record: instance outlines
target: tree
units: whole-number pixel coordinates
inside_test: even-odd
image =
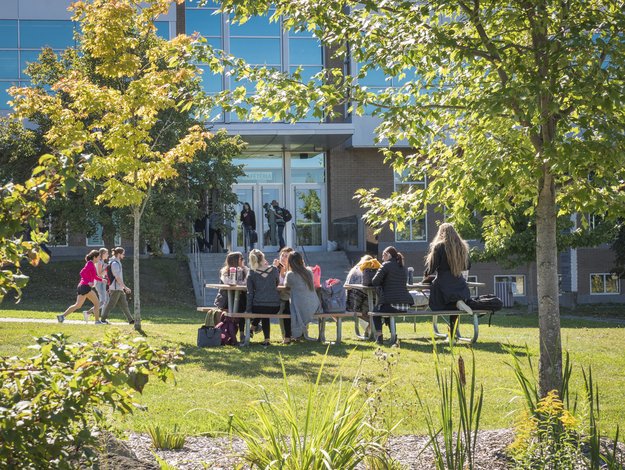
[[[205,147],[210,134],[201,126],[192,125],[179,135],[175,144],[168,148],[162,148],[161,136],[179,113],[189,111],[193,105],[194,93],[198,84],[198,68],[190,63],[189,50],[193,39],[182,35],[168,42],[157,37],[154,19],[167,12],[171,4],[170,0],[91,0],[75,2],[72,6],[74,20],[80,23],[79,55],[85,58],[82,67],[74,67],[53,85],[51,94],[40,88],[12,89],[16,114],[23,119],[40,114],[45,116],[51,124],[45,139],[60,161],[70,160],[84,163],[83,178],[102,182],[102,190],[95,202],[119,208],[129,207],[132,212],[134,260],[133,264],[135,329],[141,330],[140,291],[139,279],[140,227],[141,218],[154,187],[160,181],[177,177],[177,164],[191,161],[196,153]]]
[[[340,60],[349,56],[359,65],[356,80],[379,70],[398,84],[376,94],[337,70],[325,71],[308,84],[272,70],[243,69],[240,73],[258,82],[250,115],[290,120],[313,105],[317,116],[332,116],[335,106],[346,99],[352,112],[362,114],[368,106],[382,121],[376,132],[379,140],[388,139],[389,147],[404,139],[416,152],[412,155],[386,149],[386,158],[397,172],[427,173],[429,186],[382,199],[372,189],[359,192],[369,222],[379,227],[390,222],[401,228],[404,221],[420,217],[428,204],[445,205],[452,221],[468,220],[473,209],[485,214],[485,243],[508,237],[514,232],[516,207],[526,207],[523,215],[531,218],[536,228],[535,246],[538,280],[540,364],[539,379],[541,394],[560,387],[563,378],[558,295],[556,217],[578,213],[606,213],[614,219],[624,211],[625,152],[624,107],[625,11],[623,2],[614,0],[570,1],[432,0],[424,3],[405,0],[358,1],[352,0],[275,0],[274,18],[283,17],[285,28],[310,29]],[[268,13],[269,3],[256,0],[224,0],[223,9],[236,12],[240,22],[252,15]]]

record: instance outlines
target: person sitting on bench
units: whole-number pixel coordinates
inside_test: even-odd
[[[444,223],[439,226],[438,232],[429,247],[429,251],[425,259],[425,268],[424,277],[435,275],[430,288],[429,306],[432,311],[441,310],[461,310],[471,313],[471,309],[467,306],[466,301],[470,299],[470,291],[462,272],[469,269],[470,265],[469,256],[469,248],[467,242],[462,239],[450,223]],[[453,314],[450,318],[450,328],[452,333],[456,332],[458,316]]]
[[[382,312],[395,313],[401,311],[392,306],[395,304],[411,305],[415,302],[406,287],[408,274],[404,262],[404,256],[394,248],[396,247],[390,246],[383,251],[382,257],[383,261],[382,265],[375,275],[372,280],[372,285],[380,288],[378,293],[379,297],[379,302],[375,309],[376,312]],[[377,336],[376,344],[383,345],[382,324],[382,317],[374,316],[373,321]],[[385,320],[388,326],[388,317]]]
[[[249,255],[249,262],[250,270],[247,279],[247,300],[246,313],[271,314],[278,314],[280,310],[280,295],[277,287],[279,283],[279,272],[276,267],[268,264],[264,255],[259,249],[252,249]],[[264,340],[263,345],[267,347],[270,343],[270,320],[266,319],[262,321],[262,328],[264,336]]]

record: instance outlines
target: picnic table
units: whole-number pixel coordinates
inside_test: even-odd
[[[245,319],[245,326],[244,330],[241,334],[242,346],[248,346],[251,336],[251,320],[256,318],[265,319],[276,319],[280,320],[280,325],[283,329],[282,320],[290,318],[290,315],[281,313],[275,314],[238,313],[240,293],[248,291],[246,285],[228,284],[210,284],[205,284],[205,288],[210,288],[223,290],[228,293],[228,316],[234,319]],[[318,321],[319,334],[316,340],[321,342],[325,342],[326,321],[335,321],[337,325],[336,339],[333,343],[340,344],[342,337],[342,318],[353,318],[352,312],[335,312],[331,313],[321,313],[315,314],[313,318]],[[279,291],[288,290],[289,288],[280,284],[277,288]],[[205,311],[214,307],[198,307],[197,311]],[[307,340],[315,340],[314,338],[309,337],[306,331],[305,336]]]
[[[455,310],[433,311],[427,307],[423,309],[416,308],[394,313],[382,312],[375,312],[374,308],[377,303],[377,286],[365,286],[361,284],[345,284],[346,290],[360,290],[366,294],[368,300],[369,334],[361,334],[360,329],[360,317],[356,318],[354,323],[356,336],[361,339],[373,339],[376,335],[376,331],[373,322],[373,317],[389,317],[390,323],[391,343],[395,343],[397,338],[396,327],[396,317],[413,317],[416,323],[416,317],[423,316],[431,316],[434,335],[437,338],[449,339],[451,343],[454,340],[446,333],[441,333],[438,328],[438,317],[442,315],[471,315],[473,320],[473,336],[470,338],[464,338],[457,327],[456,332],[456,339],[459,341],[465,341],[473,343],[477,341],[479,333],[479,317],[492,312],[484,310],[473,310],[471,314],[461,310]],[[431,285],[426,283],[406,284],[408,290],[416,290],[428,296]],[[484,287],[485,283],[471,282],[467,282],[468,287]]]

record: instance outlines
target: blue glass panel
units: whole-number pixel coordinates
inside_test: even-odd
[[[7,102],[13,98],[8,94],[8,89],[14,85],[14,82],[4,81],[0,81],[0,110],[6,110],[11,109]]]
[[[309,38],[313,37],[313,33],[310,31],[306,30],[298,32],[297,32],[293,30],[289,30],[289,37],[304,38]]]
[[[219,6],[219,2],[216,0],[186,0],[186,8],[197,8],[212,7]]]
[[[40,54],[42,50],[20,50],[20,74],[22,78],[29,76],[25,72],[26,67],[30,63],[37,62]]]
[[[322,54],[322,49],[319,42],[315,39],[295,39],[291,38],[289,42],[289,60],[291,65],[296,65],[300,64],[305,65],[317,65],[323,63]]]
[[[155,21],[154,23],[156,27],[157,31],[156,32],[158,36],[164,39],[168,40],[170,39],[169,28],[169,22],[165,21]]]
[[[280,39],[276,39],[256,38],[252,39],[238,38],[231,38],[230,42],[231,48],[231,54],[244,60],[251,64],[273,64],[277,65],[281,64],[281,58]]]
[[[280,26],[279,22],[269,22],[269,16],[264,16],[260,17],[256,16],[249,19],[246,23],[242,24],[232,23],[232,19],[230,26],[230,36],[254,36],[277,37],[280,35]]]
[[[74,41],[73,36],[74,30],[72,21],[54,20],[20,20],[20,39],[22,48],[35,48],[50,47],[56,49],[63,49],[74,46]]]
[[[188,10],[186,13],[186,34],[190,35],[197,32],[204,36],[221,36],[222,16],[221,14],[212,14],[217,10],[212,9],[208,10]]]
[[[206,39],[207,43],[213,47],[215,49],[223,49],[222,42],[222,38],[220,37],[209,37],[207,38]]]
[[[199,66],[197,67],[203,70],[202,76],[202,86],[203,90],[207,93],[217,93],[223,90],[223,74],[217,74],[219,75],[213,73],[208,66]]]
[[[0,78],[9,79],[18,79],[18,55],[17,51],[0,51]]]
[[[359,79],[359,83],[362,85],[378,87],[385,87],[391,85],[390,81],[386,81],[386,77],[383,71],[377,69],[368,69],[366,77]]]
[[[0,48],[17,48],[18,43],[17,40],[17,20],[0,20]]]
[[[302,69],[300,73],[301,73],[301,77],[303,82],[307,82],[311,80],[312,76],[318,73],[323,70],[323,67],[313,67],[307,66],[309,67],[301,67]],[[297,66],[292,66],[290,69],[290,73],[294,73],[298,68]]]

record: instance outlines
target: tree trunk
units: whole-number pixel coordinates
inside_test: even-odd
[[[135,330],[140,331],[141,327],[140,293],[140,232],[141,210],[139,206],[133,206],[133,217],[134,221],[133,238],[133,265],[134,311],[134,316],[135,322],[134,326]]]
[[[542,397],[554,389],[560,392],[562,381],[562,358],[560,326],[558,288],[557,265],[558,254],[556,240],[556,220],[557,210],[555,196],[555,186],[553,176],[544,168],[544,177],[541,181],[538,198],[536,228],[537,287],[538,303],[540,355],[539,366],[539,389]]]

